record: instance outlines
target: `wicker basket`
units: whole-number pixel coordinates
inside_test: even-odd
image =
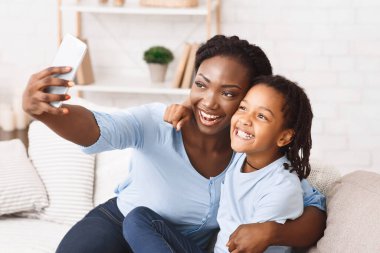
[[[159,7],[175,7],[179,8],[184,7],[194,7],[198,6],[198,0],[140,0],[140,5],[144,6]]]

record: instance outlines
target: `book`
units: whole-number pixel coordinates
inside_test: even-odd
[[[179,60],[179,61],[175,74],[172,85],[172,88],[180,88],[184,74],[186,66],[190,52],[191,48],[191,44],[187,43],[185,43],[183,49],[181,57]]]
[[[194,77],[195,61],[196,53],[197,49],[198,51],[199,45],[198,43],[192,43],[186,67],[184,75],[181,86],[181,88],[186,89],[190,88]]]

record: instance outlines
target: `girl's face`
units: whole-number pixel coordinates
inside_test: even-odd
[[[195,118],[200,131],[207,134],[217,134],[229,128],[232,116],[249,87],[249,77],[247,68],[236,60],[230,57],[216,56],[202,62],[196,74],[194,82],[191,89],[190,98]]]
[[[230,132],[232,149],[237,152],[246,153],[248,155],[253,155],[258,159],[262,158],[271,160],[279,156],[279,148],[289,143],[293,137],[294,131],[290,129],[284,129],[284,115],[282,111],[284,100],[283,95],[273,88],[269,87],[264,84],[257,84],[249,90],[247,94],[240,104],[238,109],[231,119],[231,128]]]

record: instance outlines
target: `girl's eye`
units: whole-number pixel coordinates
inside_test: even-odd
[[[263,115],[265,114],[259,113],[258,116],[258,118],[265,120],[267,120],[267,118]]]
[[[198,88],[204,88],[205,86],[202,82],[196,81],[195,84]]]
[[[247,108],[241,105],[239,105],[238,110],[245,111],[246,109]]]
[[[223,96],[230,97],[234,97],[234,94],[231,92],[227,91],[223,91],[222,94]]]

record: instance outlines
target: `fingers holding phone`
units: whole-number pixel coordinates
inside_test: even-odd
[[[68,95],[63,93],[59,94],[49,94],[49,87],[61,87],[62,89],[66,89],[73,86],[74,82],[62,79],[55,77],[58,75],[68,73],[71,71],[71,67],[49,67],[37,73],[33,74],[30,78],[28,83],[24,91],[23,98],[23,110],[32,116],[39,115],[46,113],[57,115],[61,115],[69,112],[66,108],[57,108],[51,105],[50,103],[66,101],[71,97]]]
[[[55,114],[56,115],[69,113],[67,108],[60,108],[63,102],[71,97],[67,94],[68,88],[74,85],[73,81],[77,70],[81,63],[87,48],[86,44],[70,34],[66,34],[63,39],[57,51],[53,61],[52,66],[33,75],[30,79],[23,96],[23,107],[25,111],[33,116],[42,114],[43,113]]]

